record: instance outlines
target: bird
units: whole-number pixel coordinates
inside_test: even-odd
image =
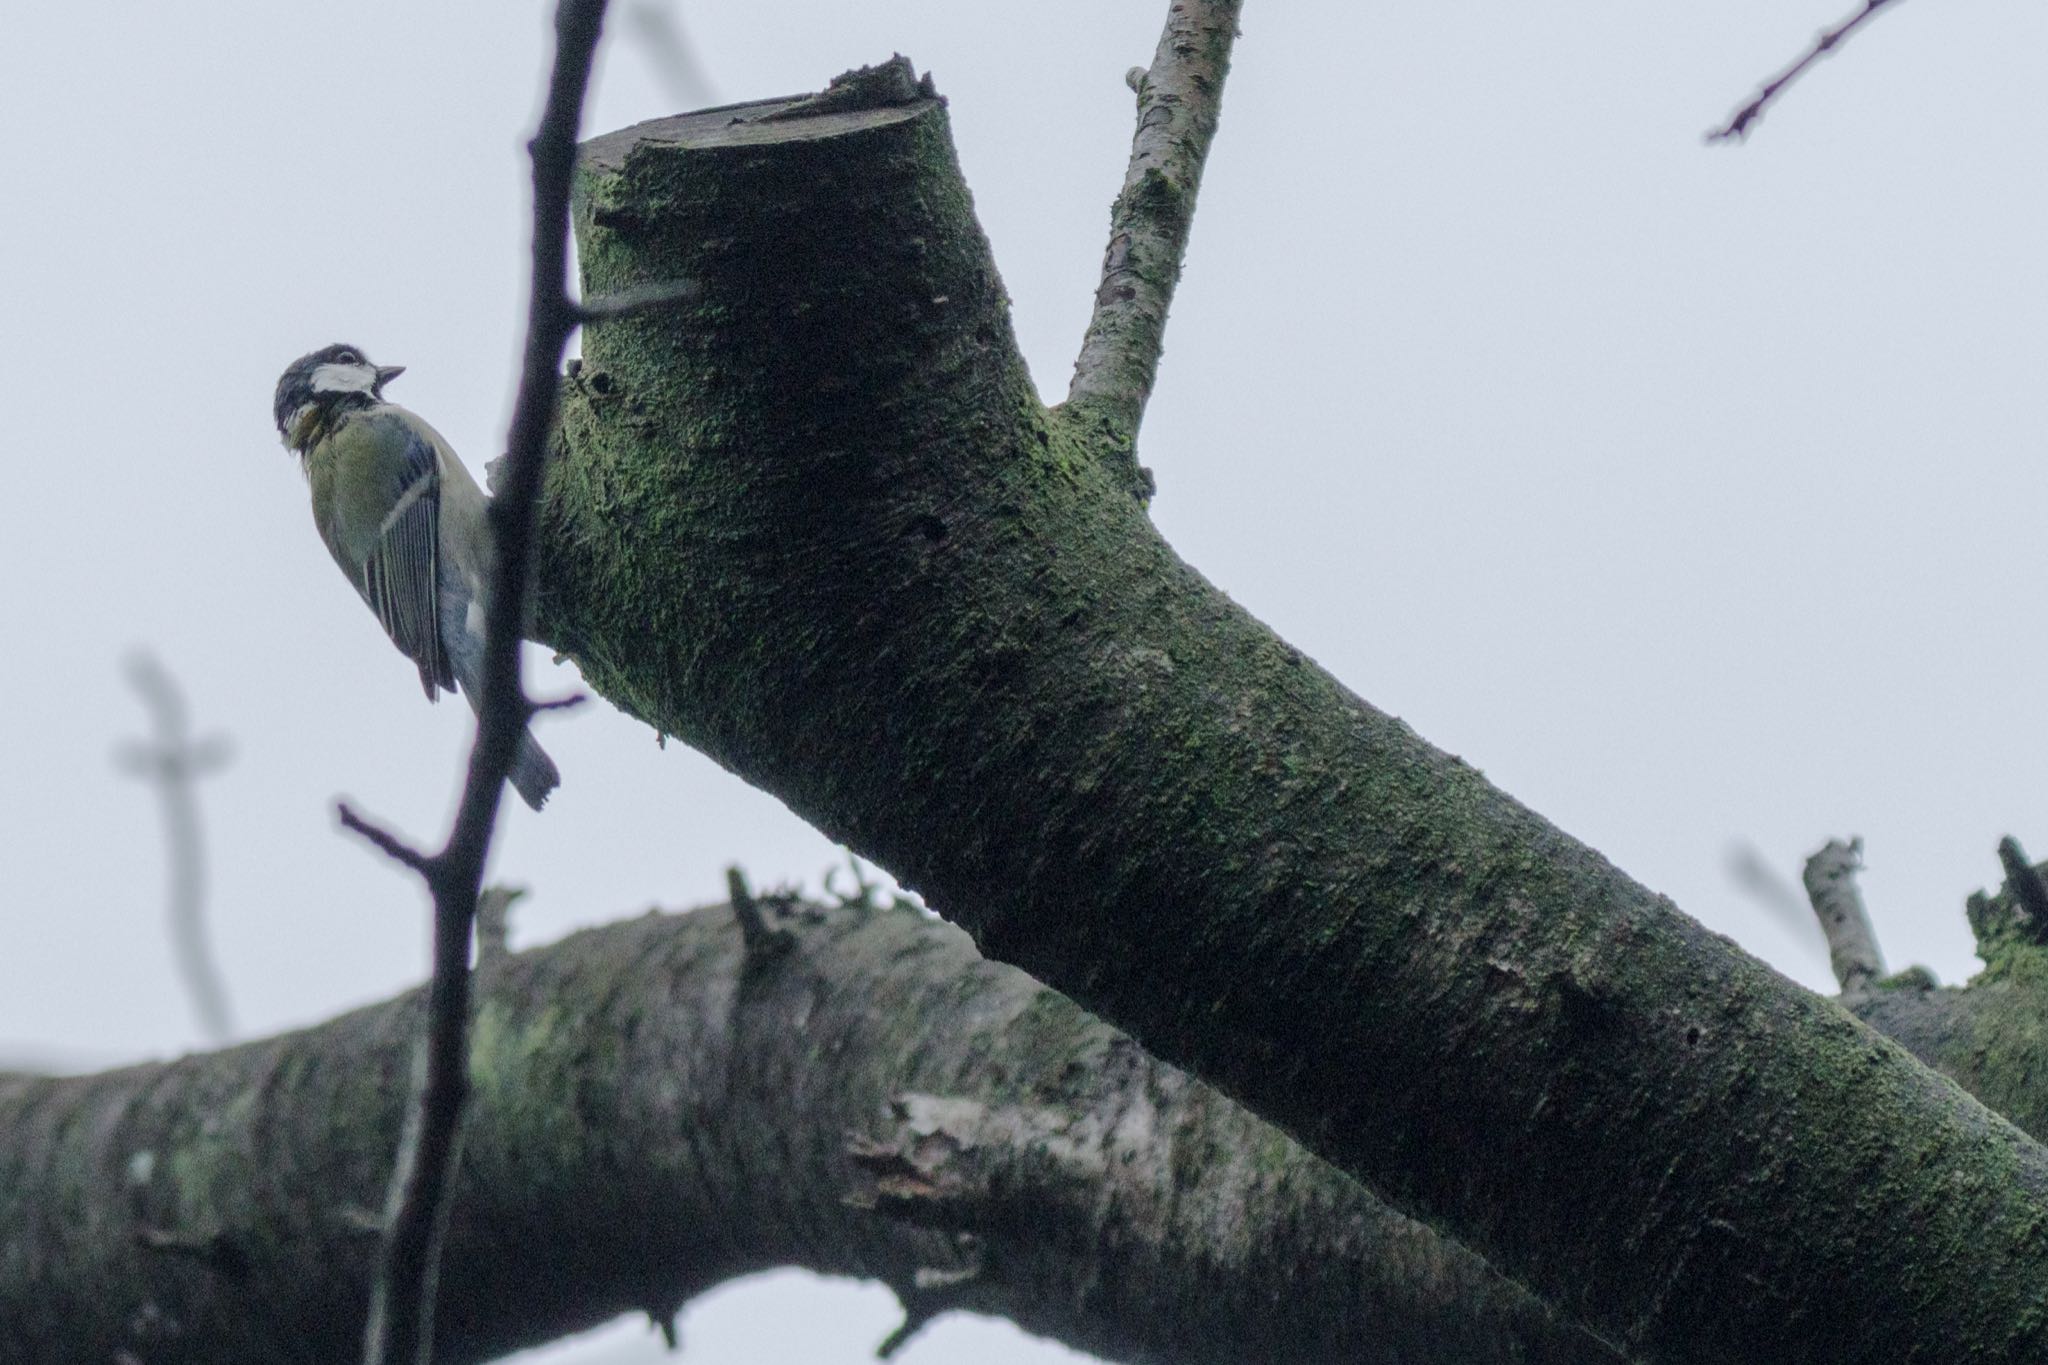
[[[400,651],[415,664],[428,699],[459,689],[475,711],[480,708],[485,620],[495,563],[487,497],[445,439],[420,416],[383,398],[383,389],[406,368],[373,364],[360,347],[337,342],[301,357],[285,369],[276,386],[274,415],[280,439],[298,457],[310,486],[313,517],[323,543]],[[537,811],[560,781],[559,770],[528,730],[522,730],[509,777],[524,802]]]

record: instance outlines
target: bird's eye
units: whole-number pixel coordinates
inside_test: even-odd
[[[362,357],[352,350],[345,350],[335,357],[338,364],[357,364],[362,363]]]

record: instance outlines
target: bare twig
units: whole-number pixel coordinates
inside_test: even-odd
[[[930,1291],[913,1288],[897,1291],[905,1313],[904,1320],[874,1348],[878,1360],[891,1360],[935,1319],[951,1309],[962,1306],[960,1296],[948,1294],[943,1289]]]
[[[1791,65],[1763,85],[1756,96],[1735,113],[1725,124],[1706,134],[1707,142],[1744,140],[1749,131],[1779,94],[1825,55],[1833,50],[1892,0],[1865,0],[1860,10],[1834,27],[1822,31],[1811,46]]]
[[[1790,930],[1801,935],[1803,942],[1811,943],[1815,928],[1809,903],[1782,873],[1770,863],[1752,842],[1738,841],[1730,844],[1725,854],[1724,867],[1735,884]]]
[[[2029,859],[2015,837],[2008,835],[1999,842],[1998,852],[2011,892],[2026,915],[2024,926],[2029,937],[2038,942],[2048,942],[2048,886],[2044,886],[2042,874]]]
[[[168,925],[177,970],[206,1038],[215,1044],[229,1040],[235,1031],[227,990],[213,954],[205,920],[205,850],[196,791],[197,779],[222,768],[231,753],[226,739],[214,734],[195,739],[190,736],[188,709],[176,683],[152,655],[137,652],[125,662],[126,675],[151,713],[153,736],[150,741],[124,744],[116,756],[124,771],[148,781],[156,790],[164,819],[169,870]]]
[[[365,1365],[426,1365],[431,1361],[436,1274],[460,1144],[461,1120],[466,1101],[471,939],[485,861],[504,784],[533,707],[523,693],[519,670],[522,609],[530,576],[531,538],[563,353],[582,316],[568,294],[569,201],[578,128],[605,7],[604,0],[560,0],[556,12],[557,47],[545,107],[531,149],[534,182],[531,297],[521,380],[508,440],[503,487],[489,507],[496,543],[496,572],[487,612],[478,729],[454,826],[441,852],[422,860],[399,841],[343,810],[344,822],[423,874],[434,900],[433,971],[429,988],[427,1031],[414,1107],[408,1115],[388,1196],[384,1231],[365,1338]]]
[[[785,928],[769,925],[740,868],[735,865],[727,869],[728,894],[735,919],[741,931],[746,957],[750,965],[757,965],[774,959],[794,946],[796,937]]]
[[[1814,914],[1828,940],[1832,968],[1844,997],[1858,997],[1886,973],[1882,957],[1854,877],[1861,868],[1861,838],[1847,842],[1832,840],[1808,859],[1802,876]]]
[[[337,820],[346,829],[359,835],[387,856],[431,881],[435,871],[435,858],[418,851],[394,835],[360,816],[345,802],[337,803]]]
[[[708,107],[720,103],[716,89],[698,56],[683,23],[666,0],[638,0],[626,7],[625,18],[672,99],[683,108]]]
[[[1111,232],[1094,307],[1067,398],[1068,407],[1098,412],[1117,439],[1133,443],[1157,373],[1168,309],[1180,274],[1204,164],[1217,127],[1222,92],[1242,0],[1173,0],[1151,68],[1130,74],[1137,96],[1137,125],[1123,188],[1112,209]]]

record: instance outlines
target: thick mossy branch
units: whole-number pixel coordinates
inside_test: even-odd
[[[741,109],[630,129],[590,147],[578,224],[589,295],[688,277],[704,290],[674,311],[594,328],[549,491],[543,628],[606,694],[770,791],[925,894],[981,942],[1225,1089],[1403,1207],[1424,1213],[1643,1358],[1660,1361],[2031,1359],[2048,1348],[2048,1153],[1846,1015],[1753,961],[1345,689],[1176,559],[1104,462],[1047,422],[1016,351],[1003,294],[951,151],[943,108],[926,104],[769,123]]]
[[[1618,1365],[1614,1356],[1459,1247],[1386,1210],[1349,1179],[1020,973],[980,960],[959,931],[915,913],[800,906],[795,944],[767,973],[750,966],[739,925],[724,908],[618,924],[501,961],[488,977],[474,1041],[475,1100],[441,1273],[440,1365],[480,1362],[637,1309],[662,1317],[720,1280],[783,1264],[913,1286],[953,1272],[948,1304],[997,1314],[1110,1359],[1194,1365],[1286,1360],[1304,1365]],[[144,1360],[156,1365],[352,1359],[376,1240],[374,1214],[398,1119],[419,1001],[410,996],[292,1035],[177,1062],[64,1081],[0,1076],[0,1355],[11,1365]],[[972,1197],[939,1232],[875,1206],[874,1154],[935,1113],[948,1128],[947,1178]]]

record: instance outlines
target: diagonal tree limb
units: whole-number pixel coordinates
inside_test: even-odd
[[[981,960],[961,932],[918,912],[778,903],[779,926],[796,944],[763,970],[728,908],[637,918],[503,959],[482,987],[474,1049],[476,1092],[444,1255],[436,1360],[470,1365],[641,1309],[664,1321],[687,1300],[729,1278],[784,1264],[884,1280],[909,1302],[990,1313],[1113,1360],[1176,1365],[1620,1365],[1619,1358],[1464,1250],[1397,1215],[1275,1131],[1015,970]],[[14,1365],[141,1359],[156,1365],[347,1358],[376,1248],[357,1228],[383,1177],[422,1001],[417,993],[306,1030],[209,1055],[65,1080],[0,1077],[0,1356]]]
[[[2048,1152],[1826,1001],[1792,986],[1340,685],[1173,555],[1083,424],[1055,420],[1038,404],[936,100],[767,122],[749,109],[645,124],[588,146],[577,220],[587,295],[678,277],[702,284],[698,298],[593,333],[548,479],[540,628],[605,696],[759,784],[969,928],[985,950],[1060,988],[1533,1286],[1640,1358],[1659,1362],[2027,1360],[2048,1349],[2040,1285],[2048,1280]]]
[[[1137,97],[1137,123],[1123,187],[1112,208],[1110,235],[1091,316],[1063,410],[1076,418],[1099,424],[1100,431],[1125,448],[1132,447],[1156,377],[1168,312],[1185,256],[1204,164],[1214,137],[1242,0],[1173,0],[1150,69],[1134,69],[1129,77]]]
[[[342,809],[343,822],[422,874],[433,899],[433,948],[425,1042],[386,1203],[380,1261],[371,1286],[363,1349],[364,1365],[431,1365],[436,1282],[466,1103],[472,929],[498,806],[522,731],[535,711],[520,683],[519,651],[531,572],[529,547],[564,350],[583,315],[568,293],[569,198],[578,129],[605,8],[603,0],[560,0],[556,12],[556,53],[538,131],[530,144],[534,182],[531,296],[521,379],[509,432],[502,487],[489,507],[497,560],[486,615],[478,728],[453,828],[441,852],[423,860],[395,838]]]

